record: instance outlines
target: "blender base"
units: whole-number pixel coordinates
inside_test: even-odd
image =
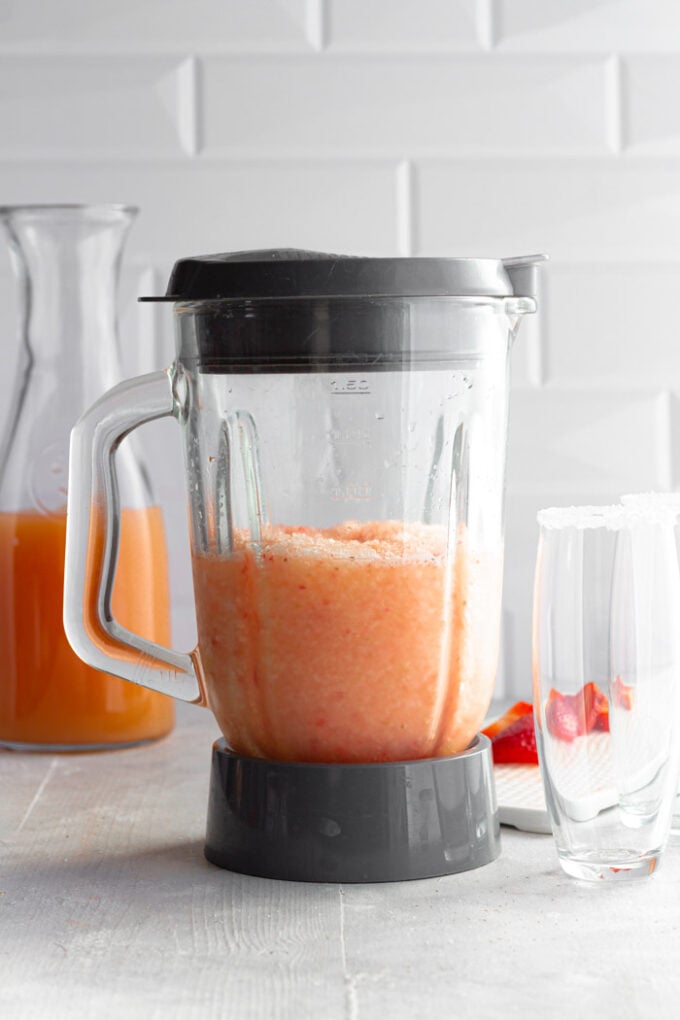
[[[410,880],[453,874],[485,865],[500,855],[500,837],[489,739],[478,734],[466,750],[451,757],[398,762],[361,764],[290,763],[251,758],[233,753],[222,738],[213,745],[205,856],[213,864],[232,871],[261,877],[308,882],[364,883]]]

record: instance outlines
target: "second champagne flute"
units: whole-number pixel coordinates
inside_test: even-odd
[[[539,512],[540,536],[535,588],[534,625],[534,696],[539,759],[560,865],[574,878],[617,881],[651,874],[660,860],[667,840],[679,770],[680,674],[680,581],[673,534],[673,514],[661,508],[575,507]]]

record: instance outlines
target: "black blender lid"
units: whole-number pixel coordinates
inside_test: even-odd
[[[434,297],[439,296],[534,297],[532,268],[546,256],[536,255],[510,259],[406,257],[375,258],[351,256],[282,248],[198,256],[181,259],[174,264],[165,296],[141,297],[141,301],[180,301],[344,297]]]

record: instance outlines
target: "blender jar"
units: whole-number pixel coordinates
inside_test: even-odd
[[[174,303],[178,356],[170,369],[121,384],[98,402],[77,425],[72,439],[65,611],[66,632],[77,653],[90,664],[161,692],[210,706],[234,753],[285,762],[395,762],[454,755],[468,747],[489,707],[497,668],[503,555],[503,500],[508,390],[508,357],[522,314],[534,311],[531,258],[506,261],[481,259],[370,259],[280,250],[183,259],[175,265],[165,300]],[[199,646],[190,654],[172,651],[123,628],[111,611],[111,575],[116,562],[119,519],[114,452],[122,437],[144,421],[174,415],[183,432]],[[187,499],[178,479],[178,499]]]

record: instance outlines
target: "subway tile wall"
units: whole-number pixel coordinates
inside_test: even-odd
[[[160,290],[175,257],[199,252],[285,245],[381,255],[510,255],[544,250],[552,259],[542,274],[539,316],[523,325],[514,354],[507,493],[507,541],[503,649],[497,694],[509,698],[529,695],[531,590],[536,541],[535,511],[548,504],[613,500],[623,491],[680,486],[680,345],[674,308],[680,280],[680,5],[674,0],[246,0],[61,0],[6,0],[0,8],[0,202],[124,202],[142,208],[127,247],[119,304],[127,373],[160,367],[171,359],[172,342],[167,310],[136,305],[136,294]],[[191,644],[193,625],[184,514],[177,496],[182,462],[172,424],[165,422],[147,433],[146,442],[175,550],[172,575],[175,637],[179,647]],[[0,249],[0,307],[6,400],[16,348],[15,300],[8,261]]]

